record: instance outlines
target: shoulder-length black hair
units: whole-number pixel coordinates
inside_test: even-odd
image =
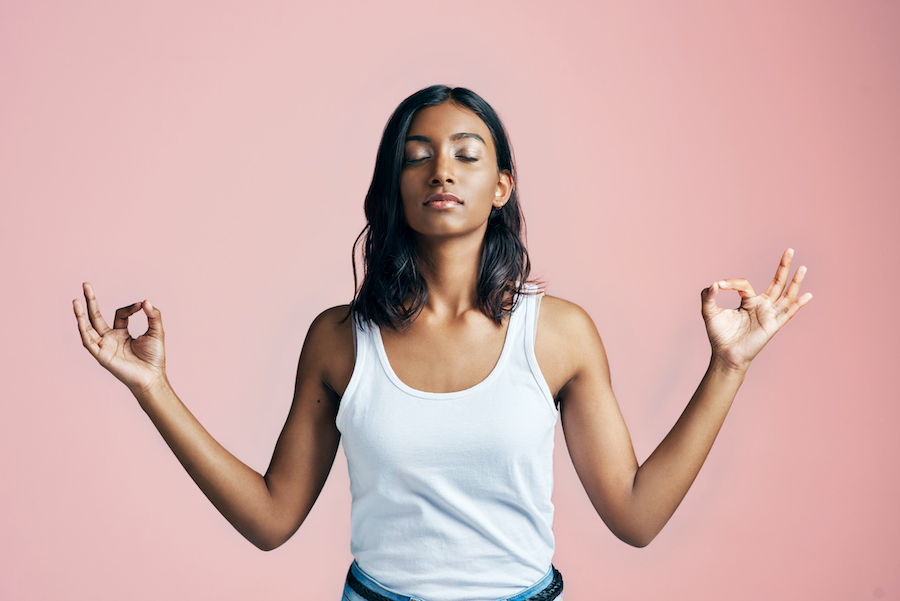
[[[530,262],[523,239],[525,226],[517,195],[516,173],[511,145],[498,115],[486,101],[468,89],[435,85],[419,91],[405,99],[394,112],[385,127],[377,153],[373,177],[364,204],[367,224],[355,242],[353,256],[354,282],[356,286],[356,249],[363,240],[364,275],[351,306],[356,319],[395,329],[409,326],[425,305],[429,290],[422,274],[415,240],[404,216],[400,194],[400,180],[404,162],[404,146],[410,124],[416,112],[422,108],[453,102],[475,113],[490,130],[496,150],[498,172],[507,171],[511,177],[512,191],[508,201],[500,210],[492,208],[484,240],[477,284],[477,307],[497,323],[513,310],[529,276]]]

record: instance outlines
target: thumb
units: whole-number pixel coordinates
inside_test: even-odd
[[[164,332],[162,324],[161,313],[157,308],[153,307],[149,301],[145,299],[142,304],[142,307],[148,321],[148,326],[147,333],[160,338],[164,338]]]
[[[720,310],[715,300],[719,290],[719,282],[715,282],[701,292],[702,310],[703,315],[706,317],[712,316]]]

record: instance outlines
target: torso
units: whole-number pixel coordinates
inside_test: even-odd
[[[533,351],[540,298],[530,294],[521,299],[513,314],[498,325],[472,311],[455,320],[430,319],[427,313],[405,332],[361,323],[356,331],[356,361],[351,381],[345,389],[335,421],[347,459],[353,500],[351,512],[351,551],[361,567],[388,587],[416,597],[440,600],[503,598],[527,588],[545,574],[553,555],[552,457],[558,413],[542,376]]]

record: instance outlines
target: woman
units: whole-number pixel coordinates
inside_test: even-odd
[[[598,514],[621,540],[640,547],[649,543],[672,515],[700,469],[751,362],[766,343],[812,296],[798,294],[806,269],[801,266],[788,283],[792,251],[786,250],[771,285],[759,296],[743,278],[715,282],[701,293],[702,311],[713,352],[708,370],[678,422],[645,463],[639,466],[613,392],[603,345],[590,317],[575,304],[541,294],[528,282],[529,260],[520,236],[521,221],[511,149],[496,112],[471,90],[435,86],[413,94],[400,105],[385,127],[366,204],[365,273],[353,304],[324,311],[312,324],[301,352],[292,407],[265,476],[247,467],[216,442],[180,401],[166,379],[161,313],[146,300],[117,310],[112,329],[105,322],[90,284],[84,284],[85,307],[73,301],[83,344],[100,363],[128,386],[185,468],[214,505],[245,537],[264,550],[278,547],[299,528],[322,488],[342,437],[351,477],[353,563],[344,590],[344,599],[537,599],[561,598],[561,576],[549,565],[553,552],[551,488],[553,431],[559,410],[573,464]],[[141,309],[148,318],[148,332],[134,340],[127,333],[128,317]],[[742,306],[735,310],[721,310],[715,300],[720,288],[739,291]]]

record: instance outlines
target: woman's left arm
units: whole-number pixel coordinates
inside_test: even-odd
[[[607,360],[600,339],[585,313],[579,317],[573,309],[550,311],[549,328],[545,329],[543,352],[563,353],[550,370],[571,375],[561,387],[558,394],[566,440],[573,463],[589,497],[602,519],[619,538],[634,546],[645,546],[657,535],[683,499],[705,460],[752,360],[772,337],[813,296],[808,293],[798,297],[799,289],[807,270],[801,266],[788,284],[788,277],[793,251],[789,248],[783,255],[774,279],[763,294],[757,296],[746,279],[729,279],[716,282],[702,292],[702,311],[712,349],[709,367],[694,395],[670,432],[642,465],[637,463],[629,435],[611,388]],[[715,301],[719,289],[734,289],[741,295],[741,306],[734,310],[721,309]]]

